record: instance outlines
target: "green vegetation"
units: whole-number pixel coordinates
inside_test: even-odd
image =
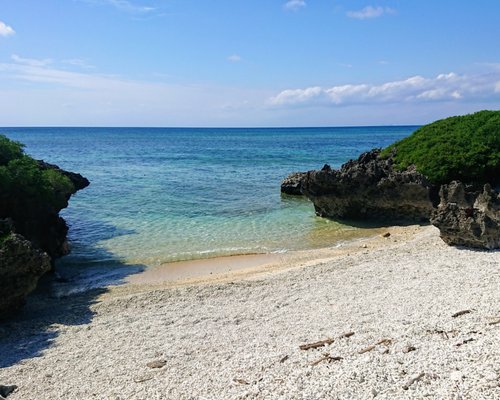
[[[410,136],[382,150],[381,157],[393,156],[396,168],[402,170],[413,164],[417,170],[426,176],[433,182],[438,184],[458,180],[465,182],[487,182],[496,183],[500,182],[500,111],[481,111],[474,114],[443,119],[420,128]]]
[[[41,169],[37,161],[25,154],[21,143],[13,141],[0,134],[0,213],[5,213],[7,209],[20,203],[31,204],[35,201],[58,208],[63,207],[66,201],[66,195],[74,191],[74,187],[70,179],[59,172],[51,169]]]

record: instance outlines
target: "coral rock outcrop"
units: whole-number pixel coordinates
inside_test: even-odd
[[[302,187],[303,181],[307,176],[307,172],[294,172],[286,177],[281,184],[281,193],[292,195],[302,195]]]
[[[440,191],[440,203],[431,219],[431,223],[439,228],[441,237],[447,244],[478,248],[491,249],[500,248],[500,194],[488,184],[478,188],[471,185],[465,185],[457,180],[446,185],[442,185]]]
[[[364,153],[356,160],[351,160],[346,163],[338,170],[333,170],[326,164],[321,170],[308,172],[302,181],[302,191],[313,203],[318,216],[344,220],[381,221],[385,223],[413,222],[428,221],[437,202],[437,196],[438,188],[434,185],[423,175],[412,168],[402,171],[394,169],[391,157],[385,159],[380,156],[380,150],[376,149]]]
[[[27,294],[33,290],[36,286],[40,277],[51,268],[50,258],[48,254],[34,247],[33,244],[22,236],[11,231],[11,222],[7,220],[0,220],[0,233],[1,237],[0,250],[0,278],[2,295],[0,297],[0,318],[3,318],[11,314],[23,305]]]

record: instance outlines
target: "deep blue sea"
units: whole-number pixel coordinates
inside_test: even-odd
[[[315,216],[313,206],[308,200],[280,195],[280,181],[290,173],[321,168],[326,162],[334,168],[365,151],[375,147],[384,147],[412,133],[417,126],[391,126],[387,127],[229,129],[203,128],[0,128],[0,133],[26,144],[26,152],[35,158],[56,164],[65,169],[81,173],[91,181],[91,185],[70,199],[70,207],[62,212],[70,227],[69,237],[74,251],[59,262],[65,265],[91,266],[116,263],[134,265],[155,266],[166,262],[227,255],[272,252],[331,246],[356,234],[358,229]]]

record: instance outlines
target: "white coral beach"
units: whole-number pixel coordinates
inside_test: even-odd
[[[475,251],[449,247],[441,241],[435,227],[389,228],[392,236],[345,244],[340,248],[309,253],[305,256],[285,256],[279,265],[188,284],[128,285],[112,289],[96,298],[94,304],[78,296],[42,304],[30,304],[25,317],[0,326],[1,357],[0,384],[17,384],[18,388],[9,399],[359,399],[500,399],[500,252]],[[334,343],[306,350],[298,346],[332,338]],[[163,360],[153,368],[146,364]]]

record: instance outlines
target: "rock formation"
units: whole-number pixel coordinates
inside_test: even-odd
[[[32,243],[19,234],[13,233],[8,230],[10,223],[6,220],[0,220],[1,229],[0,262],[0,277],[2,296],[0,296],[0,318],[4,318],[9,315],[23,305],[27,294],[33,290],[36,286],[40,277],[45,273],[50,270],[50,258],[48,254],[34,247]]]
[[[302,195],[302,183],[308,173],[304,172],[294,172],[288,176],[282,181],[281,186],[281,192],[286,194],[293,195]]]
[[[489,249],[500,248],[500,194],[488,184],[479,188],[456,181],[443,185],[440,190],[440,203],[431,219],[431,223],[439,228],[441,237],[447,244]]]
[[[58,214],[61,209],[67,207],[69,198],[77,191],[89,185],[89,181],[80,175],[62,170],[56,166],[39,161],[39,169],[52,169],[68,177],[72,184],[66,189],[55,194],[59,201],[53,202],[48,202],[26,196],[12,198],[0,196],[0,278],[2,294],[0,298],[0,318],[10,315],[23,304],[28,293],[35,288],[40,277],[51,269],[54,259],[69,253],[69,248],[66,237],[68,228],[64,220]]]
[[[375,149],[364,153],[356,160],[351,160],[344,164],[340,170],[333,170],[327,164],[320,171],[308,171],[302,181],[302,192],[313,202],[317,215],[342,220],[381,221],[385,223],[412,222],[428,221],[437,202],[437,196],[438,188],[429,182],[426,177],[419,173],[413,168],[398,172],[394,167],[390,157],[386,159],[380,157],[380,150]]]

